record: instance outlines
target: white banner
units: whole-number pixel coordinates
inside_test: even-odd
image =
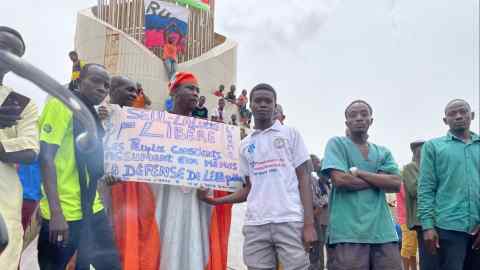
[[[242,186],[242,180],[239,176],[239,152],[240,132],[238,127],[215,122],[172,114],[161,111],[150,111],[114,106],[110,119],[106,124],[106,133],[104,143],[106,173],[120,178],[126,181],[135,181],[193,187],[198,188],[200,187],[228,191],[234,191]]]

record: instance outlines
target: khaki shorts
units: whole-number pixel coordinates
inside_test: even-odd
[[[409,230],[406,224],[402,224],[401,226],[402,234],[402,240],[401,257],[406,258],[416,257],[418,245],[417,239],[417,235],[416,231],[412,230]]]
[[[372,244],[340,243],[339,244],[329,245],[327,249],[327,254],[328,258],[327,267],[328,270],[402,270],[402,264],[399,250],[398,243]]]
[[[277,256],[284,270],[308,270],[309,264],[309,260],[308,255],[303,246],[303,223],[299,222],[292,222],[290,223],[272,223],[263,225],[249,226],[244,226],[243,233],[245,238],[244,242],[243,253],[244,261],[249,270],[260,269],[275,269],[277,265]]]

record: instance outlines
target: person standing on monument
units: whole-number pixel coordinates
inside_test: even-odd
[[[206,101],[206,97],[204,96],[200,96],[198,104],[192,114],[193,117],[204,119],[208,120],[208,110],[205,105]]]
[[[84,61],[79,59],[78,53],[76,51],[72,51],[69,53],[69,57],[72,62],[72,67],[71,80],[68,87],[71,90],[78,90],[79,84],[79,79],[80,73],[84,66],[85,66],[85,62]]]
[[[177,68],[177,47],[175,43],[175,39],[173,36],[167,35],[167,43],[164,45],[163,50],[163,58],[167,73],[167,76],[170,81],[176,72]]]

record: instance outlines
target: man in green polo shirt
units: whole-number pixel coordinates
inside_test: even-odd
[[[40,269],[44,270],[64,270],[71,257],[79,250],[76,268],[78,270],[90,269],[91,264],[98,270],[115,270],[120,269],[119,257],[113,241],[113,235],[111,227],[105,214],[95,186],[89,184],[93,179],[97,180],[103,176],[103,151],[101,140],[97,143],[96,151],[91,154],[87,154],[77,151],[74,139],[83,129],[70,110],[59,100],[52,98],[47,103],[39,120],[40,134],[40,159],[42,174],[44,196],[40,203],[42,222],[38,243],[38,258]],[[109,91],[110,76],[103,66],[88,63],[80,73],[79,92],[77,96],[90,110],[96,120],[100,135],[103,131],[99,118],[94,108],[105,98]]]
[[[432,254],[438,254],[440,269],[445,270],[480,270],[480,137],[469,129],[474,116],[469,104],[463,100],[456,99],[449,102],[445,109],[444,123],[449,126],[449,131],[446,136],[430,140],[424,144],[422,151],[418,192],[418,210],[417,214],[421,223],[426,246],[428,251]]]
[[[329,140],[326,149],[322,168],[322,172],[330,176],[333,184],[330,200],[330,219],[328,227],[328,270],[335,270],[353,269],[358,270],[401,270],[402,266],[398,244],[398,237],[395,231],[395,226],[386,201],[386,193],[398,192],[401,184],[398,167],[389,150],[384,147],[368,142],[367,132],[373,121],[371,107],[366,101],[358,100],[351,103],[345,110],[346,124],[350,133],[349,137],[335,137]]]

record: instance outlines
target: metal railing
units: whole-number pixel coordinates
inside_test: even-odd
[[[98,18],[129,35],[144,45],[144,22],[145,18],[144,5],[144,0],[98,0],[98,4],[95,13]],[[193,8],[190,8],[189,27],[187,48],[184,53],[178,53],[178,62],[184,62],[193,59],[210,50],[215,46],[214,22],[215,6],[215,0],[210,0],[210,11],[204,11]],[[150,50],[156,55],[161,58],[161,48],[154,48]],[[163,1],[175,3],[175,0],[163,0]]]

